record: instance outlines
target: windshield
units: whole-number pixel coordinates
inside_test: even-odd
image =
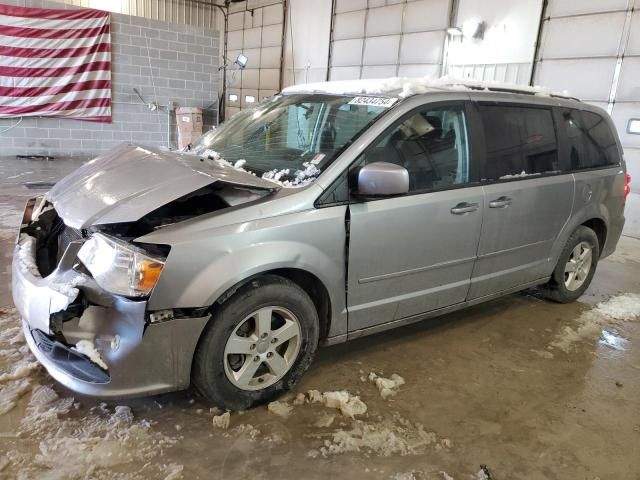
[[[313,181],[339,154],[349,144],[388,107],[365,103],[376,103],[360,97],[311,94],[275,96],[237,114],[219,128],[206,133],[191,146],[191,152],[210,159],[230,164],[237,168],[246,170],[263,178],[278,182],[285,186],[303,186]]]

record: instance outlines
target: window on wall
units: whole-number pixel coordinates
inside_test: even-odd
[[[479,105],[482,119],[486,146],[486,162],[481,176],[483,180],[502,180],[557,172],[560,171],[554,122],[551,109],[543,108],[495,105]]]
[[[619,163],[619,153],[615,138],[604,118],[595,113],[570,109],[562,110],[562,116],[565,130],[569,145],[569,161],[571,170],[615,165]]]
[[[467,132],[464,107],[460,106],[429,108],[409,116],[390,132],[384,135],[364,155],[364,164],[383,161],[403,166],[409,172],[410,184],[410,191],[418,191],[444,188],[469,181],[469,160]]]

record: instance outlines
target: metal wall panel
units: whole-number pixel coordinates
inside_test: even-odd
[[[551,18],[546,24],[540,53],[544,58],[597,57],[616,56],[626,16],[625,11],[605,14],[577,16],[573,17]]]
[[[596,13],[606,11],[625,10],[627,7],[627,0],[553,0],[548,3],[547,14],[552,17],[569,16]]]
[[[228,117],[241,109],[250,107],[256,102],[280,90],[282,45],[284,22],[283,1],[249,0],[238,4],[231,4],[228,22],[228,60],[227,87],[226,112]],[[245,68],[241,70],[232,64],[241,52],[248,60]]]
[[[334,0],[334,14],[333,18],[329,68],[329,79],[334,80],[383,77],[416,73],[436,76],[440,75],[445,38],[445,30],[449,24],[450,0]]]

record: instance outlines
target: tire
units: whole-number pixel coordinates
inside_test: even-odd
[[[203,396],[214,404],[228,410],[243,410],[269,402],[296,385],[311,363],[318,345],[319,335],[319,319],[314,303],[306,292],[296,284],[282,277],[274,275],[266,275],[255,279],[243,286],[219,307],[212,316],[200,339],[194,358],[192,370],[192,383]],[[283,338],[295,333],[298,335],[283,342]]]
[[[589,286],[595,273],[600,253],[600,246],[597,236],[593,230],[584,226],[579,226],[569,238],[560,256],[550,280],[542,289],[543,297],[559,303],[569,303],[578,299]],[[571,272],[567,272],[580,264],[589,271],[582,270],[583,276],[573,277],[577,281],[571,282]],[[579,262],[580,255],[576,255],[578,251],[586,252],[587,244],[591,250],[590,259],[586,258]]]

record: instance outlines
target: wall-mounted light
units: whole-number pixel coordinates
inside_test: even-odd
[[[447,33],[451,36],[462,36],[463,33],[461,28],[457,27],[451,27],[447,28]]]
[[[250,95],[246,95],[245,98],[245,102],[248,103],[255,103],[256,99],[255,100],[255,96]]]
[[[232,102],[237,102],[238,100],[238,95],[236,94],[229,94],[229,101]]]
[[[627,133],[634,134],[640,134],[640,119],[633,118],[629,120],[627,128]]]
[[[245,68],[248,61],[248,57],[241,53],[240,53],[234,62],[241,70]]]
[[[462,25],[461,30],[463,36],[470,38],[483,39],[484,33],[486,26],[486,22],[475,19],[470,19],[465,21]]]

